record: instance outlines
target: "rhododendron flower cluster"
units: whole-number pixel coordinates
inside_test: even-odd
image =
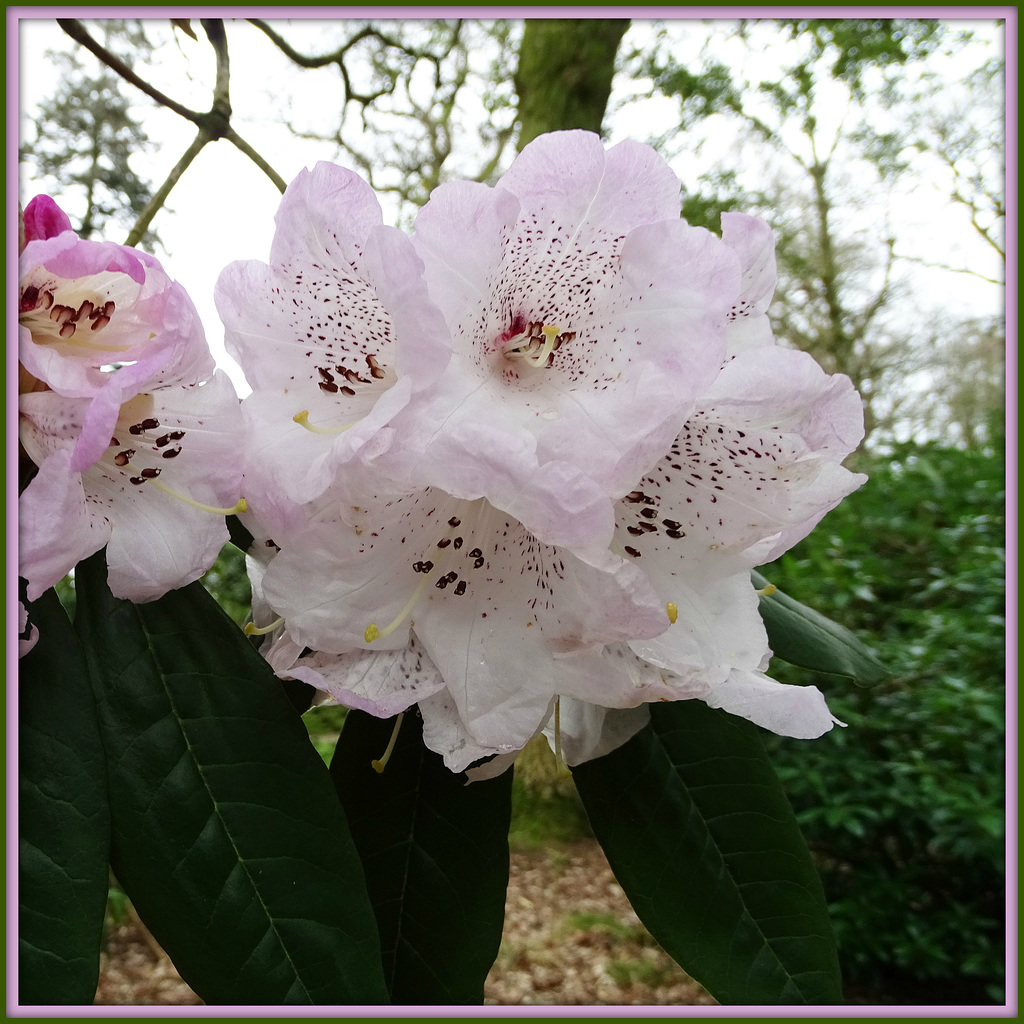
[[[58,581],[81,560],[106,545],[109,584],[115,596],[146,602],[198,578],[213,562],[228,536],[223,515],[241,508],[240,414],[237,397],[226,375],[215,368],[196,309],[183,288],[168,277],[154,257],[128,247],[78,238],[66,217],[48,197],[36,197],[24,211],[24,246],[20,258],[19,354],[20,364],[19,439],[23,455],[32,465],[32,478],[20,498],[20,575],[27,580],[29,602]]]
[[[629,142],[608,149],[590,132],[559,132],[532,141],[494,188],[464,181],[440,186],[419,214],[412,238],[384,226],[371,189],[349,170],[324,164],[299,176],[282,201],[269,263],[233,263],[215,290],[229,345],[255,390],[243,403],[255,624],[275,671],[310,683],[327,697],[385,718],[418,706],[426,742],[452,769],[480,777],[503,770],[533,736],[545,730],[569,764],[606,753],[643,727],[649,702],[699,699],[789,736],[818,737],[835,723],[818,689],[780,685],[765,675],[771,653],[748,572],[786,550],[863,480],[840,466],[863,436],[860,401],[846,377],[826,375],[809,356],[776,346],[765,314],[775,285],[773,237],[766,223],[741,214],[724,214],[721,238],[679,219],[679,180],[653,149]]]

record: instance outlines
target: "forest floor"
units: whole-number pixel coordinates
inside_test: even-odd
[[[504,933],[498,956],[485,984],[485,1005],[714,1005],[714,1000],[661,950],[640,923],[614,877],[597,842],[589,839],[543,850],[512,850]],[[95,1005],[198,1005],[202,1002],[178,976],[172,964],[131,911],[124,922],[110,930]]]

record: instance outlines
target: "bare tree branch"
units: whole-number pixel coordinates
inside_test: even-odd
[[[93,39],[77,19],[57,19],[58,24],[67,34],[89,50],[120,76],[159,103],[195,124],[199,125],[203,115],[179,104],[136,75],[126,64]]]

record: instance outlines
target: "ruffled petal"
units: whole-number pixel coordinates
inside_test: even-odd
[[[297,659],[291,667],[281,673],[303,681],[342,705],[366,712],[379,718],[389,718],[444,689],[444,681],[414,636],[408,646],[398,650],[370,651],[360,650],[339,654],[319,652]]]
[[[831,730],[834,724],[843,725],[828,709],[823,695],[816,687],[781,684],[762,674],[736,670],[724,681],[715,686],[706,701],[712,707],[719,707],[730,713],[746,719],[776,734],[799,739],[814,739]]]

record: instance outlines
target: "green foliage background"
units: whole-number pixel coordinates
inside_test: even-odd
[[[769,748],[820,868],[837,935],[846,984],[867,999],[898,990],[910,1001],[965,1002],[1003,1000],[1005,872],[1005,457],[1001,441],[982,451],[907,444],[886,459],[859,466],[871,474],[869,482],[829,515],[810,537],[762,572],[781,589],[860,633],[894,674],[889,681],[868,690],[773,662],[770,672],[784,682],[819,684],[834,714],[849,726],[809,743],[771,737]]]

